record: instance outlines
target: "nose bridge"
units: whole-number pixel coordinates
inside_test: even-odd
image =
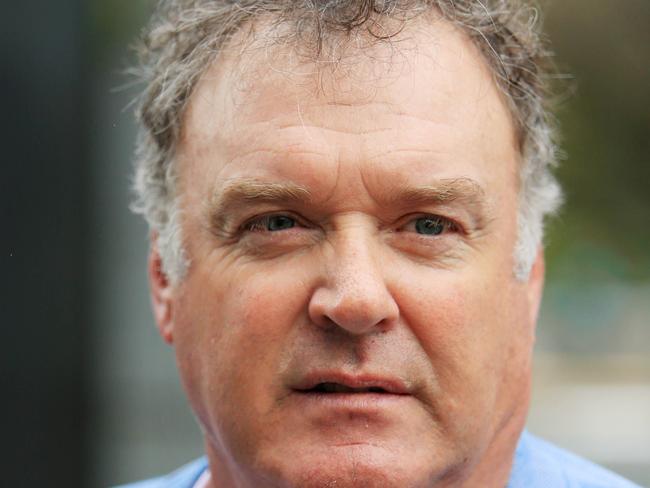
[[[383,274],[379,266],[377,253],[374,245],[369,238],[360,232],[356,232],[341,236],[334,246],[334,257],[327,264],[328,280],[331,286],[339,291],[345,297],[352,298],[356,295],[369,295],[373,288],[384,288],[385,286]]]
[[[315,322],[321,324],[334,324],[354,334],[362,334],[378,328],[383,330],[395,322],[398,315],[398,307],[390,292],[377,243],[372,233],[362,228],[341,230],[331,242],[331,248],[326,257],[324,284],[315,291],[310,304],[310,314]]]

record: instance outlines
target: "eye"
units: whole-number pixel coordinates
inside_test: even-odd
[[[437,236],[447,231],[453,231],[457,230],[456,225],[451,221],[442,217],[433,215],[429,215],[414,219],[410,222],[408,228],[412,225],[415,231],[419,234],[427,236]]]
[[[256,218],[245,223],[243,227],[244,230],[256,232],[274,232],[293,228],[296,224],[296,220],[293,218],[286,215],[277,214],[275,215],[269,215]]]

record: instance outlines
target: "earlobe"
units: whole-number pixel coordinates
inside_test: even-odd
[[[173,343],[173,288],[168,276],[165,272],[162,265],[162,261],[157,244],[157,236],[152,234],[148,263],[148,272],[150,288],[150,293],[154,317],[156,321],[161,337],[169,344]]]

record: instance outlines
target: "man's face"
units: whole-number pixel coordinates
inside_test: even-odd
[[[189,266],[187,275],[175,285],[154,276],[154,296],[160,328],[174,346],[183,383],[204,430],[215,486],[456,486],[482,475],[482,487],[504,477],[527,409],[530,353],[541,284],[541,257],[529,282],[518,282],[513,275],[516,228],[518,155],[512,120],[482,60],[470,43],[443,22],[427,26],[431,34],[411,31],[402,44],[382,45],[335,70],[294,62],[286,51],[244,53],[239,60],[223,59],[205,75],[192,96],[178,155],[182,229]]]

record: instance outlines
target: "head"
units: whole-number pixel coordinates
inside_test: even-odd
[[[168,1],[145,43],[148,89],[142,103],[137,175],[138,207],[153,228],[150,270],[154,310],[162,335],[174,346],[183,384],[202,427],[214,477],[225,486],[330,486],[503,486],[527,409],[531,351],[543,280],[542,219],[557,206],[560,192],[550,172],[554,151],[543,96],[542,50],[527,11],[508,2],[442,1],[285,2],[279,1]]]

